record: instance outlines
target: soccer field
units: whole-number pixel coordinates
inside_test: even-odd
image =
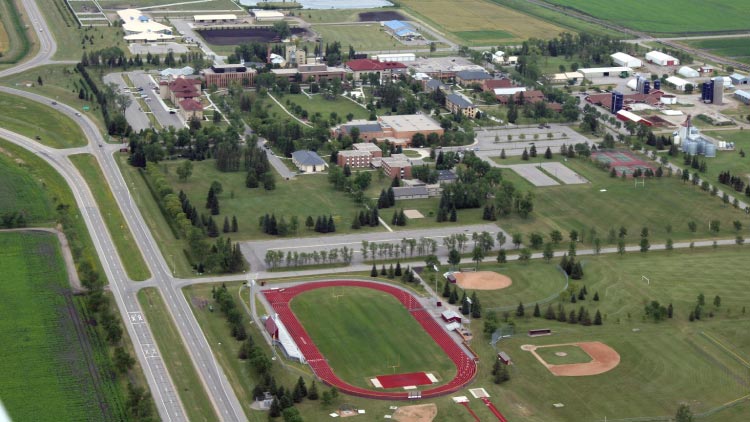
[[[448,357],[410,314],[404,306],[390,294],[366,288],[350,287],[328,287],[305,292],[295,297],[291,303],[291,308],[332,368],[339,377],[353,385],[372,389],[369,378],[396,373],[431,372],[439,378],[441,383],[449,381],[455,376],[455,368]]]

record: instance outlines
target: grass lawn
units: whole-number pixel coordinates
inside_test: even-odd
[[[635,189],[632,181],[609,177],[608,173],[595,167],[589,160],[571,159],[564,164],[591,182],[583,185],[565,185],[535,188],[511,170],[504,170],[502,175],[523,190],[531,190],[535,195],[533,212],[529,218],[522,219],[514,215],[498,220],[498,224],[509,233],[542,233],[547,241],[549,233],[555,229],[560,230],[565,238],[572,229],[584,234],[583,243],[590,244],[592,240],[591,229],[595,229],[597,235],[607,245],[610,228],[617,230],[622,226],[627,229],[626,243],[635,244],[639,242],[641,229],[646,226],[649,230],[649,239],[652,244],[671,238],[675,241],[685,241],[712,238],[707,226],[709,219],[719,220],[722,228],[719,237],[734,237],[735,233],[730,230],[734,219],[749,223],[746,213],[723,204],[719,198],[712,197],[698,188],[682,182],[676,177],[648,180],[644,188]],[[698,229],[694,234],[688,230],[689,221],[696,221]],[[515,157],[496,161],[503,164],[519,163]],[[555,154],[553,160],[560,160],[559,155]]]
[[[0,126],[33,139],[39,135],[41,143],[54,148],[66,148],[86,145],[87,141],[82,132],[75,122],[65,115],[54,110],[53,106],[44,105],[27,99],[4,93],[0,93],[0,107],[4,111],[0,116]]]
[[[91,154],[77,154],[69,157],[85,179],[96,200],[108,230],[114,242],[126,271],[130,278],[137,281],[142,281],[150,278],[151,274],[139,250],[111,191],[96,159]]]
[[[0,46],[0,51],[3,55],[0,59],[0,65],[10,64],[15,63],[31,52],[38,50],[38,43],[31,43],[35,41],[34,29],[26,27],[28,23],[25,13],[25,9],[21,9],[21,1],[14,0],[0,3]]]
[[[708,32],[737,31],[747,30],[747,21],[743,18],[745,10],[742,6],[730,0],[718,0],[708,3],[697,1],[665,0],[658,2],[653,2],[646,0],[638,0],[612,5],[601,2],[594,2],[583,0],[548,0],[552,3],[572,8],[592,16],[613,22],[626,27],[655,34],[682,34]],[[722,10],[722,19],[706,19],[706,17],[714,15],[717,10]],[[675,20],[675,10],[679,10],[679,18]]]
[[[438,29],[444,31],[453,39],[463,44],[470,45],[495,45],[499,43],[524,40],[532,37],[545,39],[557,36],[564,29],[557,25],[497,4],[487,0],[471,0],[463,1],[460,7],[455,7],[455,2],[448,0],[404,0],[399,3],[407,10]]]
[[[448,357],[398,300],[389,294],[365,288],[323,288],[303,293],[291,300],[291,308],[336,374],[348,383],[365,388],[373,388],[368,379],[376,376],[397,373],[432,372],[443,382],[449,382],[455,375],[455,368]],[[343,297],[333,298],[334,293]]]
[[[84,51],[95,51],[110,47],[118,47],[124,51],[126,55],[130,55],[127,45],[123,38],[124,34],[121,27],[89,27],[79,28],[76,20],[72,13],[66,6],[64,1],[56,0],[46,7],[39,7],[57,43],[57,50],[54,56],[55,60],[80,60]]]
[[[202,212],[208,213],[203,207],[208,190],[213,181],[218,181],[222,184],[223,192],[219,197],[221,214],[213,217],[221,225],[225,216],[231,220],[232,216],[237,216],[239,232],[232,235],[233,240],[261,238],[265,237],[258,223],[258,218],[266,213],[275,214],[277,218],[284,217],[288,223],[294,215],[299,218],[300,226],[298,235],[305,236],[319,235],[305,229],[304,223],[307,216],[332,215],[336,226],[336,233],[350,233],[353,216],[361,209],[349,196],[332,188],[325,174],[300,176],[288,181],[277,180],[275,191],[267,191],[262,188],[250,189],[245,187],[245,172],[222,173],[217,170],[212,159],[193,163],[193,174],[187,182],[179,182],[176,172],[179,161],[166,162],[161,165],[168,169],[166,177],[176,191],[183,190],[191,201]],[[368,197],[378,197],[381,188],[386,186],[387,180],[380,181],[377,176],[373,175],[372,187],[367,190]],[[381,227],[362,229],[363,230],[385,230]]]
[[[707,159],[707,172],[708,180],[712,183],[717,182],[719,173],[729,170],[732,174],[744,177],[747,183],[750,173],[750,156],[742,158],[738,151],[743,150],[746,154],[750,154],[750,133],[743,131],[716,131],[714,132],[706,131],[705,134],[719,140],[735,143],[736,151],[717,151],[717,157]],[[684,161],[680,158],[674,158],[671,161],[678,165],[682,165]]]
[[[183,251],[185,246],[184,241],[176,238],[172,232],[168,223],[163,216],[144,179],[137,169],[127,164],[127,155],[117,155],[116,160],[125,181],[135,202],[138,206],[150,231],[154,237],[164,258],[169,257],[168,262],[173,263],[175,273],[177,277],[188,277],[195,276],[195,272],[190,265]]]
[[[244,10],[231,0],[222,0],[194,1],[177,2],[173,0],[98,0],[102,9],[109,10],[128,8],[137,8],[154,7],[149,11],[156,12],[165,9],[178,11],[179,10],[199,11],[234,10]],[[164,6],[163,9],[157,6]]]
[[[225,319],[219,312],[210,312],[207,308],[199,309],[191,298],[211,300],[211,284],[201,284],[185,288],[184,292],[204,332],[213,351],[244,408],[246,414],[251,422],[264,422],[268,420],[267,413],[249,410],[249,406],[252,402],[252,389],[259,377],[250,369],[247,363],[236,358],[240,346],[230,335],[230,331]],[[342,395],[327,406],[318,401],[306,401],[295,405],[304,416],[305,422],[325,422],[331,420],[329,414],[337,410],[343,404],[348,404],[361,409],[366,409],[367,414],[376,415],[372,418],[382,419],[384,415],[390,415],[394,412],[388,407],[394,405],[402,406],[408,403],[364,399],[356,397]],[[272,367],[272,373],[278,384],[290,388],[302,375],[309,390],[312,381],[312,375],[308,367],[285,361],[285,365],[280,365],[278,356]],[[439,413],[444,420],[463,421],[467,415],[466,410],[454,404],[448,396],[428,401],[426,403],[437,403],[440,409]],[[257,325],[247,324],[247,330],[257,343],[262,343],[265,352],[270,355],[272,352],[261,338]],[[235,298],[241,282],[226,283]],[[476,408],[477,414],[489,420],[491,414],[488,410]],[[321,394],[327,388],[317,382],[318,389]],[[247,292],[243,291],[243,300],[247,301]],[[463,395],[470,394],[465,389]]]
[[[154,288],[148,288],[138,291],[138,298],[159,347],[160,352],[167,364],[170,376],[177,387],[179,395],[190,421],[213,421],[217,419],[213,406],[205,391],[202,383],[191,361],[190,357],[158,291]]]
[[[340,96],[333,100],[325,99],[322,95],[316,94],[309,97],[303,94],[287,94],[276,99],[289,109],[288,101],[299,106],[308,111],[311,118],[317,112],[327,119],[331,113],[336,113],[340,118],[342,122],[346,122],[346,116],[350,113],[354,115],[353,119],[366,119],[370,116],[367,109],[348,99]]]
[[[0,83],[13,88],[35,93],[63,103],[81,110],[87,105],[91,110],[87,115],[94,121],[103,132],[105,128],[98,104],[94,101],[79,100],[78,95],[79,90],[82,85],[81,78],[76,72],[73,65],[44,65],[25,72],[0,79]],[[44,85],[37,85],[37,77],[42,77]],[[18,97],[13,97],[14,102]]]
[[[15,212],[23,212],[31,225],[43,225],[52,224],[55,220],[56,214],[54,210],[54,205],[45,191],[46,187],[45,182],[31,173],[29,164],[0,144],[0,199],[0,214]]]
[[[691,46],[703,49],[715,54],[733,58],[740,61],[747,62],[750,60],[750,40],[746,37],[740,37],[736,38],[732,38],[710,39],[683,41],[682,42]]]
[[[572,345],[564,345],[566,346],[545,347],[536,349],[537,354],[545,360],[548,364],[557,365],[561,365],[581,363],[587,363],[592,360],[590,356],[578,346]],[[565,356],[558,356],[557,353],[565,353]]]
[[[3,299],[0,305],[0,312],[5,316],[0,324],[0,340],[3,345],[0,362],[3,380],[0,384],[0,394],[10,417],[16,420],[52,421],[69,420],[105,420],[109,415],[103,414],[96,402],[97,397],[94,388],[94,381],[90,375],[85,347],[78,339],[73,320],[75,313],[69,291],[66,272],[56,235],[44,233],[1,233],[0,238],[0,261],[4,274],[0,289]],[[33,397],[45,397],[34,401]]]
[[[343,45],[351,45],[357,51],[392,50],[409,49],[414,49],[414,47],[403,44],[391,36],[382,28],[378,22],[370,22],[372,23],[347,25],[315,25],[311,28],[320,35],[323,39],[336,40],[340,40]],[[428,48],[428,45],[422,48]]]

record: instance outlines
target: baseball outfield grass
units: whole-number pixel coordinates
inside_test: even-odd
[[[325,356],[334,372],[345,381],[353,385],[366,388],[374,388],[368,379],[381,375],[418,372],[431,372],[443,382],[449,382],[455,375],[455,369],[449,358],[396,298],[389,294],[365,288],[336,288],[317,289],[300,294],[291,301],[291,308],[320,351]]]

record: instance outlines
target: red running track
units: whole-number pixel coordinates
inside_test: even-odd
[[[409,392],[396,392],[376,391],[354,386],[342,380],[336,375],[290,308],[289,303],[297,294],[320,288],[345,286],[367,288],[391,294],[400,301],[453,362],[456,368],[456,377],[446,384],[420,392],[422,398],[432,398],[458,391],[474,379],[477,373],[477,366],[475,360],[464,352],[430,314],[422,308],[418,301],[409,293],[395,287],[371,282],[348,280],[335,280],[331,281],[307,283],[284,289],[266,290],[262,292],[282,321],[316,375],[328,385],[335,386],[344,393],[365,398],[387,400],[401,400],[409,398]]]
[[[481,399],[493,414],[497,417],[498,421],[503,422],[508,422],[506,418],[499,411],[489,399],[485,397],[482,397]]]
[[[416,372],[418,373],[396,374],[392,375],[376,376],[377,379],[384,388],[389,389],[409,386],[430,385],[433,383],[428,376],[423,372]]]

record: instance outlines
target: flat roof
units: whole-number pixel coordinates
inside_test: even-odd
[[[382,116],[378,119],[382,124],[392,128],[396,131],[418,131],[441,130],[442,128],[437,122],[426,115],[422,114],[413,114],[411,115],[404,115]]]
[[[510,88],[497,88],[493,90],[495,95],[497,96],[504,95],[514,95],[519,92],[526,92],[526,88],[524,87],[512,87]]]
[[[627,72],[631,72],[632,68],[620,66],[615,67],[608,67],[590,68],[586,68],[578,69],[578,72],[583,74],[596,73],[606,73],[604,72],[612,73]]]
[[[194,20],[236,20],[237,16],[233,14],[209,14],[205,15],[194,15]]]
[[[382,150],[376,144],[364,142],[362,143],[358,143],[352,144],[352,148],[353,148],[360,151],[364,151],[381,152]]]
[[[359,156],[364,157],[369,157],[371,156],[370,152],[366,151],[358,150],[340,150],[342,151],[338,151],[338,155],[340,155],[346,157],[355,157]]]
[[[649,57],[658,59],[663,60],[676,60],[678,59],[674,57],[659,51],[654,50],[654,51],[649,52],[645,55],[648,59]]]
[[[390,167],[408,167],[412,164],[408,161],[403,159],[390,157],[384,157],[380,160],[383,164],[387,164]]]
[[[271,10],[251,10],[251,12],[256,18],[259,17],[265,18],[274,17],[282,17],[286,16],[282,13],[277,11]]]

